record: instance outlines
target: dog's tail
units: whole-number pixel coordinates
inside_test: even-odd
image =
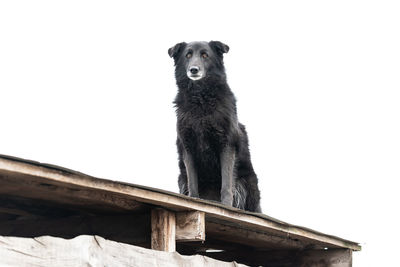
[[[234,189],[234,197],[233,206],[237,208],[242,209],[249,211],[256,212],[261,212],[260,201],[260,192],[258,188],[257,182],[257,178],[255,174],[252,174],[246,177],[242,177],[237,179]]]
[[[250,158],[249,143],[247,133],[244,125],[239,123],[240,132],[241,138],[241,144],[239,153],[240,157],[237,168],[237,180],[234,195],[237,195],[236,200],[234,197],[234,203],[236,207],[250,211],[255,212],[261,212],[260,201],[260,192],[258,188],[258,179],[256,173],[254,172],[252,164]]]
[[[247,184],[246,182],[247,188],[247,192],[249,192],[247,195],[245,206],[245,210],[247,210],[261,213],[260,200],[260,192],[258,188],[258,180],[255,174],[247,178]]]

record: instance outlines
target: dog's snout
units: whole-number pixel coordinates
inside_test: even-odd
[[[190,73],[193,74],[197,74],[199,71],[199,67],[195,66],[192,66],[190,69]]]

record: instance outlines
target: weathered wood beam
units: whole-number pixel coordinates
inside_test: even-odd
[[[0,194],[8,194],[52,201],[56,201],[73,204],[86,203],[83,205],[95,208],[109,205],[110,210],[114,209],[129,210],[137,210],[137,202],[158,206],[175,211],[195,210],[205,212],[208,218],[218,219],[225,224],[235,224],[247,229],[259,232],[273,232],[274,236],[289,237],[293,240],[302,240],[317,247],[340,248],[348,248],[354,250],[360,250],[361,246],[354,242],[328,235],[309,229],[285,223],[262,214],[250,213],[208,201],[196,199],[162,190],[118,182],[99,179],[64,169],[25,161],[6,158],[0,156]],[[21,193],[21,186],[25,191]]]
[[[175,213],[164,209],[159,208],[151,209],[151,248],[155,250],[165,251],[170,252],[174,252],[176,249],[175,237],[176,235],[176,222]]]
[[[241,227],[238,223],[237,225],[231,224],[233,225],[220,224],[215,221],[211,220],[206,220],[206,234],[214,239],[220,240],[226,242],[245,245],[252,247],[256,247],[266,249],[301,249],[307,246],[300,239],[291,238],[289,235],[285,236],[280,235],[269,232],[263,232],[257,229],[248,229]]]
[[[188,212],[176,212],[176,242],[197,241],[205,241],[205,213],[197,211],[192,211]]]
[[[6,213],[18,215],[22,217],[35,217],[39,218],[44,217],[57,218],[83,214],[85,213],[81,206],[75,206],[64,203],[61,204],[56,202],[26,198],[6,195],[0,195],[0,213]]]
[[[39,177],[24,175],[19,175],[15,178],[12,174],[4,173],[0,169],[0,195],[10,195],[16,197],[31,198],[29,199],[39,200],[72,206],[80,207],[82,209],[92,210],[96,212],[106,211],[107,212],[125,212],[143,209],[144,205],[132,199],[125,199],[122,194],[108,192],[103,190],[96,190],[83,186],[79,186],[72,184],[65,184],[43,180],[41,182]],[[102,205],[97,204],[102,203]]]
[[[30,213],[20,209],[11,208],[1,207],[0,205],[0,214],[19,215],[17,216],[34,216],[34,215]]]

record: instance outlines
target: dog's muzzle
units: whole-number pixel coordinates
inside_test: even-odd
[[[203,78],[204,74],[203,75],[203,71],[201,71],[199,67],[195,66],[190,66],[192,67],[189,67],[187,71],[187,75],[190,79],[194,80],[198,80],[202,78]]]

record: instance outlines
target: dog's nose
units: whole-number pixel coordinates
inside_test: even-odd
[[[200,67],[194,66],[190,68],[190,73],[193,74],[197,74],[199,72],[199,68]]]

